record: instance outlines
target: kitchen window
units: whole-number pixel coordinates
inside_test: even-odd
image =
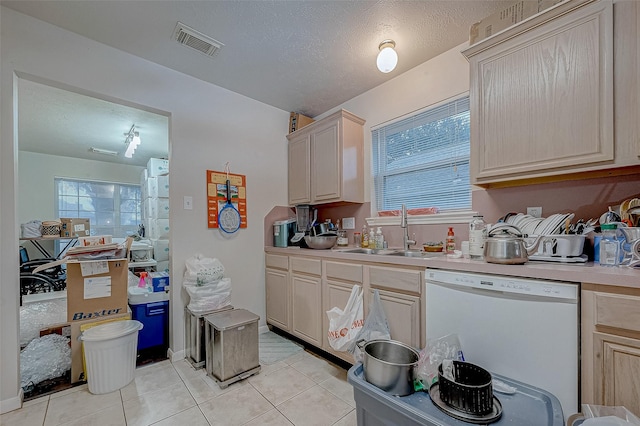
[[[436,207],[440,215],[452,217],[462,213],[467,217],[471,207],[471,191],[469,165],[470,153],[470,133],[469,96],[437,104],[372,129],[372,141],[373,171],[377,211],[400,210],[403,203],[408,209]]]
[[[141,222],[141,190],[139,185],[69,179],[65,178],[55,178],[56,217],[85,218],[90,218],[91,235],[110,235],[121,238],[137,233],[138,226]]]

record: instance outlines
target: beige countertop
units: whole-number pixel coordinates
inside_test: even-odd
[[[589,262],[582,264],[572,264],[548,262],[528,262],[522,265],[507,265],[493,264],[481,261],[459,258],[451,258],[443,254],[438,254],[425,258],[417,258],[370,254],[344,253],[345,248],[326,250],[317,250],[294,247],[282,248],[267,246],[264,252],[276,254],[317,257],[325,259],[350,261],[377,264],[399,265],[441,269],[512,276],[518,277],[599,284],[636,288],[640,288],[640,268],[616,267],[605,267]]]

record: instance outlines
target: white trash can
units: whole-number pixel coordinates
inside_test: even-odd
[[[93,327],[84,331],[80,337],[83,343],[89,390],[92,394],[102,394],[109,393],[124,387],[132,381],[135,374],[138,333],[144,326],[141,322],[134,320],[122,320]]]

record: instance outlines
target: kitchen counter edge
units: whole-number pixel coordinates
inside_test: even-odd
[[[504,265],[460,258],[450,258],[443,254],[425,258],[417,258],[379,255],[371,254],[346,253],[338,249],[322,250],[307,249],[296,247],[285,248],[265,246],[265,252],[275,254],[313,257],[331,260],[359,262],[370,264],[385,264],[391,266],[406,266],[453,270],[463,272],[469,272],[502,275],[527,278],[586,283],[633,288],[640,288],[640,270],[626,267],[603,267],[592,262],[578,265],[572,264],[545,262],[528,262],[522,265]]]

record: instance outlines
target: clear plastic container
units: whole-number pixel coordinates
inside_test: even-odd
[[[617,238],[617,225],[612,223],[601,224],[602,236],[599,245],[599,261],[601,266],[611,267],[616,266],[620,263],[620,242]]]
[[[486,237],[486,224],[482,215],[474,215],[472,220],[469,224],[469,255],[471,259],[483,259],[484,244]]]
[[[338,238],[337,239],[337,246],[341,247],[345,247],[348,246],[348,242],[347,231],[345,230],[338,230],[337,233]]]

